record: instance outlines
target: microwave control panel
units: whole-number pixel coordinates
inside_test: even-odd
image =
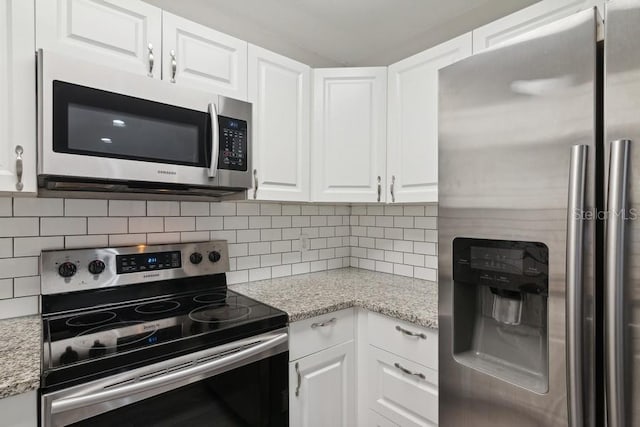
[[[220,146],[218,168],[222,169],[242,171],[247,171],[247,143],[248,137],[247,126],[247,122],[243,120],[235,119],[222,116],[218,116],[219,122],[219,134]]]

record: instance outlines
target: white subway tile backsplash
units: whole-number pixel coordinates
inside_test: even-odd
[[[309,227],[310,225],[310,217],[308,216],[292,216],[292,227]]]
[[[4,319],[37,314],[39,310],[39,296],[30,296],[28,297],[24,297],[0,300],[0,319]]]
[[[310,263],[308,262],[304,262],[300,263],[292,264],[292,275],[309,273],[310,271]]]
[[[282,230],[280,229],[263,229],[261,230],[260,239],[262,241],[269,241],[282,240]]]
[[[147,244],[151,245],[156,244],[166,244],[179,243],[181,239],[181,234],[178,232],[170,232],[166,233],[147,233]]]
[[[399,205],[386,205],[384,209],[384,215],[391,216],[400,216],[404,215],[404,211],[403,206]]]
[[[40,276],[30,276],[26,277],[20,277],[14,279],[14,286],[13,297],[22,297],[35,295],[39,295],[41,291],[40,282]]]
[[[0,279],[0,299],[2,299],[13,298],[14,294],[13,293],[13,285],[14,279],[9,278],[7,279]]]
[[[38,257],[18,257],[16,258],[6,258],[0,259],[0,279],[38,275]]]
[[[260,215],[277,216],[282,215],[282,212],[281,205],[276,203],[264,203],[260,204]]]
[[[411,241],[424,241],[425,239],[425,230],[421,229],[414,229],[410,228],[408,229],[404,229],[404,240]]]
[[[284,277],[292,275],[292,266],[289,264],[282,264],[284,265],[274,266],[271,269],[271,273],[273,278],[282,277]]]
[[[266,267],[264,268],[258,268],[249,270],[249,279],[250,281],[254,281],[270,279],[271,277],[271,267]]]
[[[260,258],[260,265],[263,267],[278,265],[282,264],[282,258],[281,254],[277,254],[261,255]]]
[[[412,217],[401,216],[401,217],[396,216],[395,218],[394,216],[394,223],[393,227],[400,228],[413,228],[414,226],[414,218]]]
[[[274,228],[290,228],[292,225],[292,220],[290,216],[272,216],[271,219],[271,226]]]
[[[209,216],[210,210],[210,204],[207,202],[192,202],[184,201],[180,203],[180,216]]]
[[[405,253],[404,256],[404,264],[413,266],[417,266],[424,267],[425,260],[424,255],[418,254]]]
[[[0,258],[5,258],[14,256],[13,255],[13,239],[11,238],[0,238]]]
[[[393,274],[393,264],[388,262],[382,261],[376,261],[375,265],[375,269],[376,271],[381,272]]]
[[[131,246],[143,244],[146,244],[146,234],[121,234],[117,235],[109,235],[109,246]]]
[[[44,217],[40,219],[40,236],[67,235],[82,235],[87,233],[87,218],[77,217],[64,217],[60,218],[56,217]]]
[[[64,215],[67,216],[81,217],[100,216],[108,216],[108,200],[76,199],[66,199],[64,205]]]
[[[418,205],[408,205],[404,207],[404,216],[416,216],[421,217],[425,215],[425,213],[424,206]]]
[[[256,268],[260,267],[260,256],[246,256],[242,257],[238,257],[237,260],[237,269],[241,270],[244,269],[249,269]]]
[[[14,238],[14,256],[18,257],[27,256],[39,256],[42,250],[55,249],[64,249],[64,236],[52,236],[50,237],[18,237]]]
[[[287,264],[300,263],[301,261],[301,252],[298,251],[294,252],[282,253],[282,262],[283,264]]]
[[[13,208],[12,207],[13,203],[13,199],[8,197],[0,197],[0,216],[5,217],[12,216],[13,212]]]
[[[196,217],[196,230],[223,230],[223,217]]]
[[[314,261],[310,263],[310,271],[313,272],[321,271],[329,269],[328,268],[327,261],[325,260],[320,260],[318,261]]]
[[[230,202],[211,202],[210,205],[210,214],[213,216],[232,216],[236,215],[236,203]]]
[[[92,218],[88,218],[88,234],[123,234],[128,232],[128,223],[127,218],[121,217],[96,217]]]
[[[129,219],[129,233],[139,233],[160,232],[164,231],[164,217],[133,217]]]
[[[335,252],[335,248],[329,248],[325,249],[320,249],[318,252],[318,257],[320,260],[325,259],[332,259],[336,257]]]
[[[256,229],[254,230],[238,230],[237,233],[237,241],[240,242],[258,242],[261,240],[260,237],[260,230]]]
[[[304,216],[317,215],[319,214],[319,207],[315,205],[303,205],[301,210],[301,214]]]
[[[244,243],[239,243],[241,244],[229,244],[229,256],[232,257],[239,257],[246,256],[249,254],[248,249],[248,244]]]
[[[180,216],[180,202],[176,201],[147,201],[147,216]]]
[[[108,208],[108,216],[121,216],[125,217],[142,216],[146,216],[146,201],[121,200],[110,200]]]
[[[32,218],[0,217],[0,237],[10,237],[33,236],[37,236],[39,233],[39,223],[38,218]]]
[[[413,266],[410,266],[402,264],[394,264],[393,273],[394,274],[403,276],[412,277],[414,272]]]
[[[248,229],[248,216],[237,216],[235,217],[224,217],[224,230],[234,229],[239,230],[244,230]]]
[[[15,198],[13,205],[13,216],[16,217],[29,216],[33,217],[54,216],[64,216],[64,199],[48,198]]]
[[[249,202],[237,203],[237,215],[240,216],[244,215],[245,216],[255,216],[260,215],[260,206],[258,203]]]
[[[234,243],[238,242],[237,237],[236,231],[215,230],[217,231],[211,231],[210,234],[210,239],[213,240],[225,240],[229,242],[227,243]]]
[[[437,281],[437,271],[436,269],[415,267],[414,270],[414,277],[425,280],[432,281]]]
[[[65,236],[65,249],[77,248],[108,247],[108,235],[83,235],[81,236]]]
[[[249,279],[248,270],[242,270],[240,271],[233,271],[229,272],[226,274],[227,278],[227,283],[229,284],[233,284],[247,282]]]
[[[193,242],[201,242],[210,240],[210,235],[208,231],[189,231],[185,232],[180,232],[180,240],[182,243]]]
[[[417,228],[421,228],[425,229],[436,230],[437,226],[435,217],[416,217],[414,220],[416,229]]]
[[[282,207],[282,215],[287,215],[291,216],[292,215],[301,215],[301,206],[299,205],[293,205],[283,204]]]
[[[414,245],[414,252],[417,253],[428,255],[436,255],[437,253],[437,247],[436,243],[428,242],[415,242]]]
[[[248,255],[260,255],[267,254],[271,253],[271,243],[269,242],[252,242],[254,243],[249,243],[248,248]]]
[[[253,229],[270,228],[271,228],[271,217],[269,216],[250,216],[249,219],[249,228]]]
[[[165,217],[164,220],[165,220],[164,229],[166,232],[185,231],[195,231],[195,217]]]

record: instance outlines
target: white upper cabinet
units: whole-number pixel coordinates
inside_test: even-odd
[[[368,67],[366,68],[338,68],[314,70],[313,83],[312,162],[312,201],[327,202],[384,202],[386,195],[384,189],[386,166],[386,88],[387,67]]]
[[[139,74],[148,75],[161,79],[161,38],[162,14],[161,9],[138,0],[36,0],[36,47],[48,50],[55,50],[87,60]]]
[[[163,11],[163,79],[180,84],[185,84],[206,91],[242,100],[247,100],[247,42],[235,38],[181,17]]]
[[[33,1],[17,0],[5,0],[0,2],[0,65],[0,193],[35,193],[37,189],[36,184],[36,112],[34,16],[34,5]]]
[[[479,28],[473,31],[473,54],[478,53],[490,47],[546,24],[571,15],[580,11],[597,6],[603,17],[605,0],[543,0],[530,6]]]
[[[471,32],[461,36],[401,61],[390,66],[388,70],[388,123],[387,166],[387,202],[403,203],[408,202],[437,202],[438,179],[438,70],[459,60],[471,55],[472,43]]]
[[[310,106],[311,102],[310,67],[306,65],[253,45],[249,45],[248,58],[248,81],[249,101],[253,103],[253,127],[252,131],[253,149],[254,187],[249,197],[262,200],[306,201],[310,199],[309,184]]]

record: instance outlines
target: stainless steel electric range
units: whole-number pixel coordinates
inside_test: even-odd
[[[288,385],[287,381],[288,341],[286,313],[227,289],[225,272],[229,270],[228,248],[225,240],[199,243],[77,250],[45,251],[41,256],[43,339],[43,358],[41,400],[41,425],[45,427],[62,426],[205,426],[288,426]]]

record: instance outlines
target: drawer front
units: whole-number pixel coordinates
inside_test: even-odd
[[[347,309],[311,318],[296,322],[290,323],[290,337],[289,348],[290,360],[295,360],[299,358],[354,339],[355,318],[353,309]]]
[[[369,345],[368,363],[369,377],[368,398],[368,407],[394,423],[404,427],[429,427],[436,426],[438,422],[438,376],[437,372],[388,352]]]
[[[413,324],[395,319],[375,313],[369,313],[368,318],[368,335],[370,344],[382,349],[423,365],[435,370],[438,370],[438,339],[437,332],[433,330],[417,326]]]
[[[376,427],[400,427],[399,425],[385,418],[373,410],[369,410],[369,426]]]

